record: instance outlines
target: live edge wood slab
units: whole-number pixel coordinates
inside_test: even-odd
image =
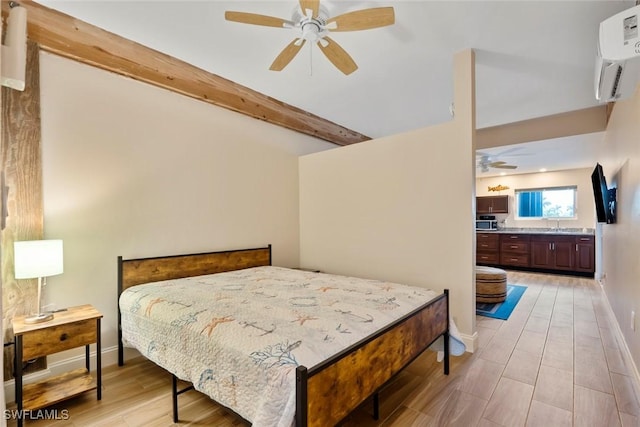
[[[374,396],[374,410],[377,414],[377,393],[390,379],[410,363],[440,337],[444,336],[444,373],[449,374],[449,307],[448,290],[442,294],[391,324],[314,367],[298,366],[296,373],[296,426],[333,426],[369,397]],[[138,284],[170,279],[216,273],[260,266],[271,265],[271,246],[261,248],[128,260],[118,257],[118,298],[123,290]],[[122,335],[119,310],[118,310],[119,356],[119,366],[124,365]],[[177,395],[187,390],[179,391],[173,386],[174,416],[177,420]]]

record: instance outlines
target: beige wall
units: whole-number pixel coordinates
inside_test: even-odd
[[[274,264],[297,267],[299,261],[298,192],[298,155],[336,146],[273,125],[48,54],[41,57],[44,202],[45,237],[64,239],[65,273],[49,279],[45,301],[55,303],[58,308],[87,303],[93,304],[104,314],[103,347],[109,352],[116,344],[116,256],[121,255],[128,258],[260,246],[273,243]],[[69,354],[48,358],[55,363]],[[104,364],[115,363],[108,356]]]
[[[590,177],[593,169],[576,169],[550,172],[480,178],[476,179],[476,194],[480,196],[495,195],[509,195],[509,214],[496,215],[499,220],[504,220],[504,227],[550,228],[556,226],[556,220],[524,220],[515,218],[515,203],[514,192],[518,189],[539,188],[577,185],[577,218],[561,220],[559,224],[561,228],[594,228],[596,220],[592,186]],[[498,193],[488,191],[489,186],[494,187],[499,185],[508,186],[509,190],[502,191]]]
[[[475,330],[474,234],[473,229],[474,209],[473,86],[465,54],[458,54],[454,61],[456,65],[456,119],[451,122],[344,148],[300,157],[300,201],[301,265],[320,269],[327,272],[387,280],[441,290],[448,287],[451,291],[451,309],[458,327],[471,344]]]
[[[617,186],[617,223],[602,225],[603,243],[603,283],[605,292],[616,317],[625,340],[630,350],[636,366],[640,366],[640,321],[636,320],[635,331],[631,328],[631,312],[635,311],[640,317],[640,138],[640,91],[636,91],[635,96],[630,99],[616,102],[605,136],[602,157],[608,159],[602,163],[609,187]]]

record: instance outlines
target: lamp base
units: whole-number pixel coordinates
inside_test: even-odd
[[[54,315],[50,312],[45,312],[47,313],[41,313],[29,316],[24,319],[25,324],[34,324],[49,321],[53,319]]]

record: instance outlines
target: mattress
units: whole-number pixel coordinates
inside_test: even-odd
[[[181,379],[192,382],[195,388],[252,422],[254,426],[293,426],[295,419],[295,368],[300,365],[310,368],[371,334],[434,298],[439,294],[428,289],[391,283],[268,266],[133,286],[123,292],[119,301],[121,311],[123,342]]]

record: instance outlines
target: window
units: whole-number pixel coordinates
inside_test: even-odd
[[[575,213],[577,186],[569,186],[567,187],[561,187],[538,189],[515,190],[517,213],[517,217],[522,218],[575,218],[577,213]]]

